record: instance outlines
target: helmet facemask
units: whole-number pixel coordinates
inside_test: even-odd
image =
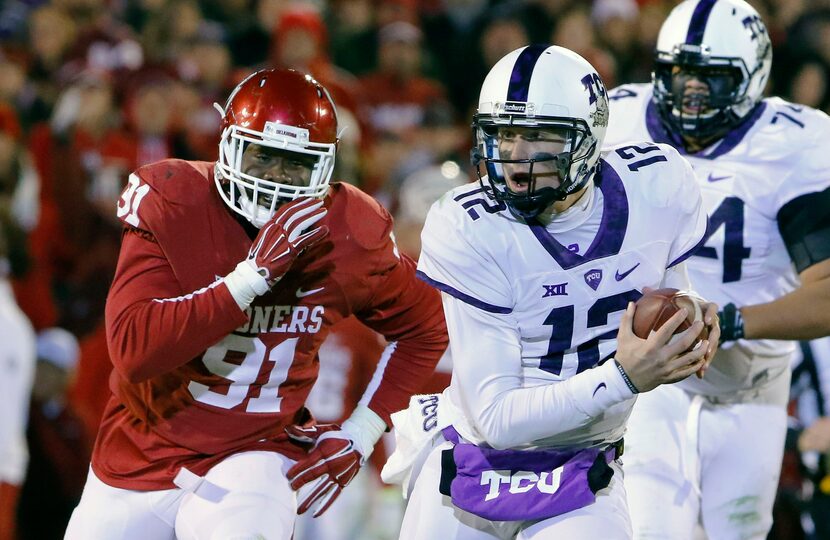
[[[477,144],[472,153],[472,160],[481,184],[486,193],[494,199],[505,203],[514,215],[527,220],[537,217],[556,201],[561,201],[583,188],[596,168],[589,165],[597,147],[597,142],[584,120],[570,117],[537,117],[531,118],[515,115],[504,116],[480,115],[474,117],[473,127],[474,135]],[[561,141],[563,149],[556,153],[540,151],[518,156],[507,155],[502,151],[511,134],[510,127],[525,133],[529,129],[538,130],[540,139],[528,139],[526,135],[513,135],[524,138],[527,144],[544,141],[544,134],[553,134],[557,142]],[[512,190],[508,182],[506,168],[524,169],[523,165],[527,165],[527,170],[513,173],[511,181],[526,185],[526,190],[519,192]],[[558,186],[536,186],[541,174],[556,173],[559,180]],[[484,163],[486,175],[482,175],[480,164]]]
[[[323,197],[327,192],[333,169],[336,143],[310,143],[308,130],[286,125],[267,122],[263,133],[236,125],[230,125],[223,130],[216,170],[217,181],[222,179],[220,193],[225,202],[236,212],[244,217],[257,227],[262,227],[271,217],[281,204],[302,197]],[[247,174],[242,171],[242,158],[245,151],[252,143],[310,157],[314,160],[309,185],[297,185],[275,182]]]

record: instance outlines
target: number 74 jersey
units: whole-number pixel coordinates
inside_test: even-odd
[[[491,314],[493,323],[517,330],[521,352],[520,357],[503,359],[506,373],[515,371],[509,362],[520,363],[524,387],[556,383],[592,368],[615,352],[619,321],[629,301],[638,299],[644,286],[659,287],[668,269],[682,262],[703,238],[707,222],[700,195],[689,164],[668,146],[645,143],[618,147],[603,157],[593,188],[562,218],[546,226],[536,221],[526,222],[514,217],[504,205],[489,199],[477,183],[452,190],[432,206],[422,236],[422,250],[418,268],[420,277],[455,298]],[[619,437],[633,400],[628,400],[573,433],[562,433],[539,444],[563,446]],[[447,313],[454,368],[466,362],[475,365],[481,359],[465,355],[465,344],[454,343],[452,329],[472,321],[452,321]],[[454,378],[450,387],[467,384]],[[460,428],[465,437],[471,431]]]
[[[633,140],[645,140],[672,144],[693,166],[709,217],[709,228],[704,244],[688,262],[689,276],[696,290],[707,299],[722,305],[730,302],[742,306],[770,302],[794,289],[797,277],[780,230],[779,212],[786,204],[803,195],[822,191],[830,187],[830,154],[827,150],[827,142],[830,138],[830,119],[823,113],[776,98],[765,98],[743,123],[710,148],[689,156],[662,124],[652,99],[652,87],[649,83],[620,86],[610,92],[611,118],[605,144],[614,145]],[[783,341],[760,340],[738,342],[752,354],[776,356],[793,351],[793,343]]]

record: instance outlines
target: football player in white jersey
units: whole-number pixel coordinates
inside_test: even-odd
[[[699,519],[711,539],[766,539],[779,475],[786,427],[785,405],[789,386],[789,361],[796,345],[789,340],[815,338],[830,333],[830,154],[830,119],[820,112],[776,98],[761,98],[771,68],[771,44],[766,28],[755,10],[743,0],[687,0],[674,8],[660,29],[652,84],[624,85],[610,92],[611,120],[605,144],[614,145],[644,140],[672,145],[691,162],[710,218],[704,244],[687,262],[692,285],[702,296],[723,306],[720,318],[723,344],[703,379],[691,378],[648,394],[635,407],[626,438],[626,481],[636,537],[686,539]]]
[[[481,182],[452,189],[431,207],[422,236],[419,276],[442,291],[453,360],[453,380],[444,394],[413,397],[410,408],[395,415],[397,449],[381,473],[386,481],[400,482],[409,499],[400,538],[484,539],[513,538],[623,539],[631,536],[619,458],[625,425],[636,393],[685,378],[704,367],[715,349],[718,334],[715,304],[704,305],[713,341],[688,351],[704,324],[699,321],[670,344],[669,339],[682,320],[685,309],[645,341],[632,334],[633,303],[646,287],[689,287],[683,262],[705,235],[706,217],[690,165],[668,146],[648,144],[622,146],[600,156],[609,111],[605,87],[594,68],[579,55],[557,46],[536,45],[514,50],[499,61],[485,78],[473,124],[477,145],[472,152]]]

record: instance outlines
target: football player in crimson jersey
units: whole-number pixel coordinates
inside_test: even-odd
[[[359,469],[390,422],[389,415],[402,407],[430,374],[448,344],[439,293],[416,278],[413,261],[399,253],[391,235],[392,219],[374,200],[349,184],[329,183],[338,139],[335,108],[325,89],[310,77],[291,70],[263,70],[248,77],[234,90],[224,108],[219,161],[212,163],[166,160],[141,168],[131,175],[117,212],[124,224],[123,243],[106,310],[109,347],[115,369],[109,382],[112,395],[103,417],[84,494],[70,522],[66,538],[291,538],[296,513],[324,512]],[[357,407],[341,425],[317,425],[303,405],[318,373],[317,351],[332,325],[352,314],[390,342]]]

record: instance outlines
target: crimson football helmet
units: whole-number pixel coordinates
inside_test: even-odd
[[[233,91],[221,112],[223,116],[218,160],[215,166],[215,179],[223,200],[236,212],[258,227],[266,223],[282,203],[305,196],[321,198],[326,194],[334,166],[337,137],[337,120],[335,106],[326,89],[309,75],[286,69],[266,69],[254,73],[241,82]],[[315,157],[309,185],[291,185],[272,181],[246,174],[241,169],[243,151],[252,143]]]

